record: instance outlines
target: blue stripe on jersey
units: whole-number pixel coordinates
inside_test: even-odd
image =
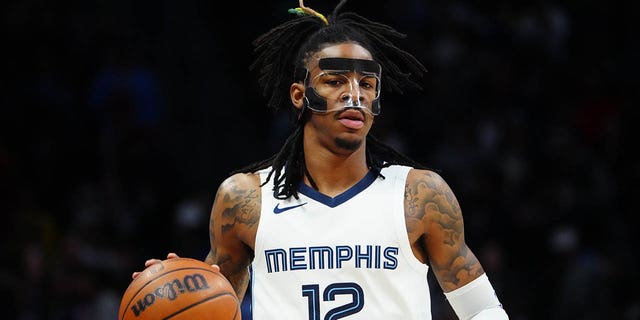
[[[308,197],[326,205],[332,208],[336,207],[354,197],[372,184],[378,176],[377,171],[369,171],[366,176],[353,186],[339,195],[333,198],[322,193],[301,182],[299,186],[298,191]]]

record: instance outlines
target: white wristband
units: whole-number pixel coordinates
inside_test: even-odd
[[[508,319],[506,312],[502,309],[502,305],[498,299],[496,294],[485,273],[469,283],[455,290],[448,293],[444,293],[447,299],[458,317],[463,320],[474,319],[474,320],[487,319]]]

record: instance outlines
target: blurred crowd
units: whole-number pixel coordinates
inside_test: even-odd
[[[56,319],[116,320],[121,296],[130,281],[132,271],[140,270],[148,257],[164,257],[168,252],[203,259],[208,251],[208,215],[218,184],[233,170],[273,154],[290,131],[289,114],[273,114],[265,106],[254,72],[250,71],[253,38],[288,18],[286,11],[298,1],[273,1],[237,11],[223,11],[216,1],[63,1],[26,0],[3,3],[2,18],[6,39],[0,118],[0,212],[4,218],[0,291],[6,302],[2,317],[16,320]],[[640,301],[638,272],[637,233],[633,232],[640,163],[633,155],[637,92],[633,85],[638,63],[631,46],[634,10],[627,3],[580,1],[368,1],[350,0],[345,8],[390,25],[409,36],[398,45],[415,55],[429,70],[422,81],[423,91],[411,90],[402,95],[382,94],[382,115],[376,119],[373,134],[438,172],[447,180],[460,201],[465,219],[467,242],[481,260],[512,319],[640,319]],[[433,319],[456,319],[432,277]],[[309,0],[306,4],[326,13],[336,4]]]

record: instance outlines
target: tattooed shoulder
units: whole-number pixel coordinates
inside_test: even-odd
[[[459,204],[455,196],[450,188],[440,175],[432,171],[426,170],[412,170],[409,175],[405,187],[405,211],[407,216],[416,219],[423,219],[428,212],[435,212],[444,214],[453,219],[457,219],[461,218],[461,213]]]
[[[421,257],[429,256],[428,247],[436,241],[440,241],[451,244],[460,239],[463,231],[462,216],[458,203],[451,190],[440,175],[432,171],[426,170],[410,170],[405,187],[405,199],[404,203],[406,224],[409,237],[416,249]]]
[[[222,183],[216,196],[216,200],[221,208],[221,217],[226,224],[230,223],[234,224],[239,223],[249,225],[255,224],[259,215],[261,199],[259,177],[254,174],[235,174],[227,179]]]
[[[405,215],[408,219],[421,219],[415,224],[421,226],[419,242],[426,252],[437,279],[443,289],[448,292],[465,284],[484,272],[477,259],[465,243],[463,219],[459,204],[452,190],[440,175],[432,171],[420,170],[412,170],[407,180],[405,194]],[[415,225],[413,229],[419,229]]]

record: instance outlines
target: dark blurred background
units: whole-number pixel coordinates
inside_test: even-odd
[[[253,58],[251,40],[277,24],[291,18],[286,9],[298,6],[296,0],[222,4],[215,1],[70,1],[18,0],[2,2],[2,90],[0,109],[0,212],[3,218],[0,289],[3,299],[2,319],[116,319],[121,296],[134,270],[140,270],[148,257],[163,257],[170,251],[202,259],[208,251],[208,215],[218,184],[233,170],[274,153],[289,131],[289,115],[272,113],[265,106],[254,72],[248,69]],[[422,81],[423,91],[408,91],[402,96],[382,93],[382,112],[373,133],[413,158],[439,171],[454,190],[464,210],[467,241],[482,262],[512,319],[640,319],[638,237],[633,217],[638,208],[640,165],[632,132],[638,121],[638,53],[632,30],[639,11],[630,2],[562,1],[497,1],[351,0],[344,8],[393,26],[409,36],[397,44],[415,55],[429,70]],[[436,283],[432,283],[433,319],[455,319]],[[309,1],[305,4],[327,14],[338,1]]]

